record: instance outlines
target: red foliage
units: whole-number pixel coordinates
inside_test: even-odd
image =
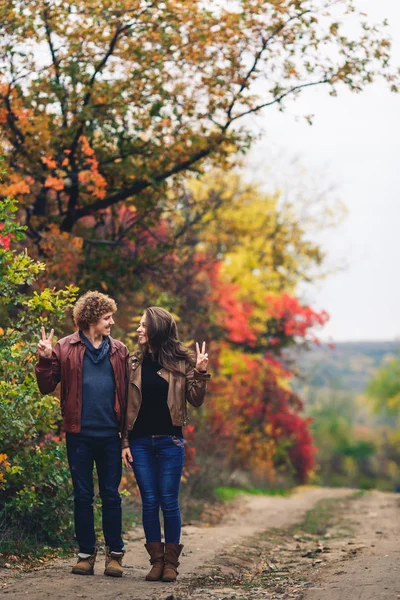
[[[185,460],[183,474],[186,477],[188,477],[190,473],[200,470],[200,466],[196,464],[196,459],[195,436],[195,427],[192,425],[188,425],[185,429]]]
[[[9,249],[11,244],[11,236],[7,236],[1,237],[0,235],[0,246],[1,246],[5,249]],[[4,224],[2,223],[0,223],[0,231],[4,228]]]
[[[270,340],[270,345],[276,345],[281,341],[282,337],[291,338],[298,337],[305,338],[312,327],[319,326],[323,326],[330,317],[326,311],[317,312],[309,306],[301,304],[297,297],[285,293],[281,295],[274,295],[270,294],[266,296],[266,301],[268,305],[267,312],[269,317],[278,321],[277,333],[280,335],[273,336]],[[319,344],[319,340],[315,335],[311,334],[311,339],[314,343]]]
[[[217,310],[217,320],[218,324],[226,329],[226,336],[229,341],[237,343],[246,343],[250,346],[254,346],[257,340],[256,334],[249,323],[249,319],[253,311],[253,307],[251,303],[242,301],[237,298],[236,293],[241,286],[222,281],[221,274],[221,263],[214,263],[212,267],[208,272],[212,286],[211,301],[215,302],[219,310]]]
[[[314,468],[316,448],[313,445],[312,437],[309,428],[311,419],[301,417],[298,413],[302,408],[302,402],[297,396],[285,390],[279,389],[279,386],[275,386],[275,392],[273,400],[268,408],[268,420],[271,425],[271,434],[278,444],[283,442],[287,447],[287,452],[288,458],[298,483],[305,483],[310,472]]]
[[[294,477],[297,482],[304,483],[313,467],[315,450],[309,430],[310,419],[302,418],[298,413],[304,408],[300,398],[282,384],[286,372],[278,361],[269,356],[250,358],[243,354],[241,358],[241,367],[233,369],[231,377],[218,377],[210,384],[213,402],[210,418],[210,424],[215,438],[228,441],[234,466],[252,471],[272,482],[276,477],[278,471]]]
[[[298,298],[286,293],[278,295],[269,294],[266,298],[266,327],[268,334],[268,344],[274,348],[274,354],[267,352],[262,356],[259,352],[252,355],[238,351],[237,344],[244,344],[251,347],[264,343],[256,328],[251,323],[253,308],[251,303],[242,301],[238,296],[239,286],[222,280],[221,263],[204,263],[201,268],[206,274],[210,282],[209,300],[215,320],[223,331],[220,335],[217,351],[213,350],[213,363],[218,365],[218,375],[213,378],[210,384],[212,402],[208,409],[208,421],[213,434],[212,438],[227,446],[231,467],[251,471],[263,479],[273,482],[279,474],[291,476],[299,483],[304,483],[312,470],[314,463],[315,450],[309,428],[310,420],[301,416],[302,400],[290,390],[289,381],[292,374],[283,364],[278,351],[289,343],[298,342],[307,339],[319,343],[311,329],[326,324],[329,315],[324,311],[318,312],[300,302]],[[230,359],[237,355],[237,364],[231,364],[227,371],[220,358],[225,344],[234,346],[234,355],[231,348],[228,352]]]

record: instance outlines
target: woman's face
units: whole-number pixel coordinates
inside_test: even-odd
[[[146,316],[144,313],[140,321],[139,327],[137,328],[138,338],[139,344],[143,345],[148,344],[148,339],[146,327]]]

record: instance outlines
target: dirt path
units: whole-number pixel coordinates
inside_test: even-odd
[[[352,503],[351,517],[355,526],[355,535],[353,540],[335,544],[329,563],[319,568],[315,574],[313,585],[304,596],[304,600],[397,600],[400,596],[400,499],[398,495],[378,492],[370,492]]]
[[[372,493],[351,502],[352,518],[357,531],[356,547],[343,536],[330,543],[331,549],[313,568],[308,579],[301,570],[309,559],[300,557],[304,550],[297,550],[299,557],[297,563],[293,559],[292,549],[287,550],[291,557],[286,570],[298,573],[300,578],[274,588],[251,586],[244,589],[217,586],[219,577],[214,573],[235,569],[235,561],[231,557],[245,548],[248,540],[261,541],[258,549],[253,547],[252,554],[260,557],[263,552],[262,539],[271,545],[270,534],[265,535],[265,531],[278,528],[284,530],[302,520],[306,511],[312,508],[319,500],[328,498],[347,499],[354,492],[344,489],[302,488],[290,497],[247,496],[215,527],[203,527],[187,526],[183,528],[182,542],[185,546],[180,567],[180,584],[149,583],[143,580],[148,568],[148,560],[144,549],[141,528],[134,529],[129,536],[124,564],[126,574],[121,580],[103,577],[104,557],[100,555],[94,577],[81,577],[70,575],[71,560],[60,560],[43,570],[19,575],[0,568],[0,596],[12,600],[27,598],[31,600],[85,598],[89,600],[153,600],[187,598],[225,600],[232,598],[250,599],[301,598],[305,600],[383,600],[400,598],[400,544],[399,540],[400,526],[398,498],[390,494]],[[252,568],[240,559],[240,567]]]

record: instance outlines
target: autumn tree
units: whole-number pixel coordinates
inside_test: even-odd
[[[90,0],[8,0],[0,7],[0,121],[6,148],[9,175],[0,192],[17,196],[24,208],[28,235],[43,255],[59,255],[59,262],[70,250],[69,235],[76,250],[63,261],[71,263],[93,252],[93,246],[103,244],[105,253],[118,247],[129,233],[131,238],[163,216],[167,189],[189,173],[201,174],[211,166],[231,165],[238,153],[247,151],[254,138],[246,122],[245,116],[275,107],[281,110],[307,88],[323,86],[334,96],[343,86],[358,93],[378,75],[383,75],[396,91],[396,80],[389,62],[390,44],[381,27],[371,25],[350,0],[238,0],[228,3],[174,0],[159,2],[148,0],[94,2]],[[130,208],[131,218],[119,221],[121,201]],[[106,238],[98,236],[105,219],[110,223]],[[355,25],[356,34],[352,36],[348,25]]]

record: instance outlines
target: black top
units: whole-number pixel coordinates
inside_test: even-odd
[[[118,434],[119,426],[114,408],[115,400],[115,383],[114,372],[110,360],[110,342],[108,336],[104,337],[101,345],[96,349],[81,330],[80,336],[86,347],[83,359],[82,392],[81,435],[106,437]]]
[[[167,401],[169,383],[161,376],[157,372],[163,368],[150,354],[146,354],[143,360],[141,371],[141,377],[142,401],[138,416],[132,430],[129,435],[130,439],[151,435],[174,435],[182,438],[182,427],[173,425]]]

